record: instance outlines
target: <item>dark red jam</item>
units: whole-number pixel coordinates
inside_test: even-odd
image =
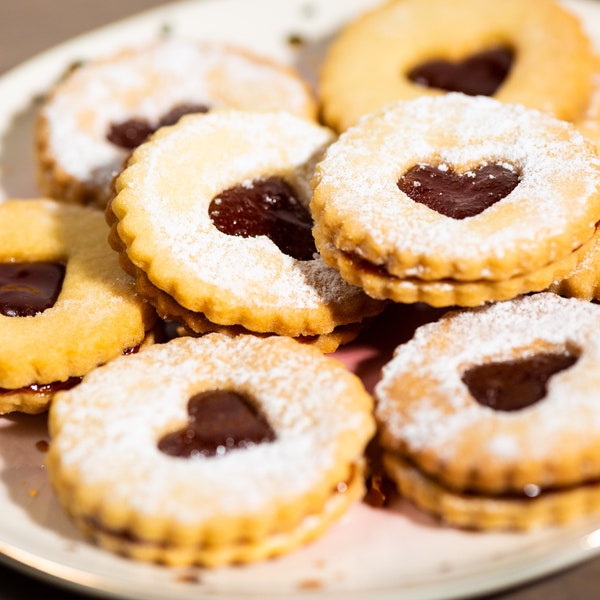
[[[471,96],[480,95],[490,96],[495,93],[505,80],[509,73],[515,56],[512,50],[502,47],[487,50],[474,54],[459,62],[452,62],[440,59],[428,61],[416,66],[408,73],[408,77],[413,83],[425,87],[463,93]]]
[[[182,117],[189,114],[194,114],[205,113],[209,111],[209,106],[201,104],[182,103],[177,105],[172,108],[160,118],[157,129],[164,126],[168,126],[176,124],[179,120]]]
[[[273,441],[277,436],[266,419],[246,397],[236,392],[223,390],[213,390],[200,393],[192,397],[188,403],[189,422],[183,429],[165,435],[158,442],[158,449],[171,456],[186,458],[197,455],[211,456],[220,455],[237,448],[246,448],[253,445]]]
[[[519,184],[520,176],[519,171],[496,164],[488,164],[471,171],[460,174],[450,169],[442,169],[435,166],[419,164],[413,167],[397,181],[399,189],[415,201],[425,205],[439,213],[455,219],[462,219],[479,214],[509,194]]]
[[[249,186],[237,186],[224,191],[212,200],[209,207],[209,215],[216,228],[223,233],[234,236],[246,237],[266,236],[274,242],[283,253],[299,260],[311,260],[317,252],[312,234],[312,218],[309,212],[297,198],[292,187],[279,177],[254,180]]]
[[[140,119],[129,119],[125,121],[111,125],[106,137],[109,141],[115,145],[128,150],[134,149],[148,139],[155,130],[147,121]]]
[[[0,394],[26,393],[39,394],[53,394],[60,391],[71,389],[81,382],[82,377],[74,376],[76,377],[71,377],[64,381],[60,381],[42,384],[35,383],[25,387],[16,389],[0,388]]]
[[[373,438],[367,446],[365,453],[367,468],[367,472],[365,480],[366,491],[363,497],[363,502],[374,508],[384,508],[390,504],[397,494],[397,489],[395,484],[391,478],[387,474],[383,465],[383,451],[377,438]]]
[[[577,357],[568,353],[544,353],[523,359],[483,364],[468,369],[463,375],[462,379],[477,402],[499,411],[513,411],[522,409],[536,403],[545,397],[547,392],[547,384],[551,377],[557,373],[567,369],[576,363]]]
[[[108,141],[122,148],[129,150],[133,150],[145,141],[157,130],[161,127],[175,124],[181,117],[187,114],[208,112],[209,108],[205,105],[193,104],[180,104],[175,106],[160,118],[158,122],[153,124],[144,119],[138,118],[132,118],[122,122],[111,124],[106,135]]]
[[[65,266],[57,263],[1,263],[0,268],[0,313],[6,316],[15,317],[33,316],[53,306],[61,290],[65,272]]]

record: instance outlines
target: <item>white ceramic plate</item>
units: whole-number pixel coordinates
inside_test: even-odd
[[[475,533],[441,527],[424,515],[401,502],[383,511],[359,503],[318,542],[280,559],[249,566],[214,570],[166,568],[135,563],[98,549],[85,540],[67,519],[48,484],[44,467],[44,445],[48,440],[45,416],[20,416],[0,417],[0,554],[9,565],[81,592],[141,599],[299,599],[308,596],[315,600],[384,600],[401,597],[406,600],[463,598],[505,588],[560,569],[600,553],[600,520],[582,521],[571,526],[525,534]],[[377,2],[377,0],[208,0],[171,4],[71,41],[20,66],[0,79],[0,198],[37,196],[31,159],[33,115],[40,96],[75,61],[114,50],[119,46],[155,37],[167,28],[176,34],[231,41],[296,66],[312,83],[325,45],[341,24]],[[377,378],[379,368],[396,341],[372,336],[339,356],[364,377],[369,389]],[[567,4],[580,14],[594,39],[600,40],[600,4],[590,0],[571,0]],[[290,35],[304,40],[303,46],[290,44]]]

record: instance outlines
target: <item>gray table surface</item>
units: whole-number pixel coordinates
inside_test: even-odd
[[[168,2],[159,0],[0,0],[0,75],[25,60],[63,41],[119,19]],[[487,600],[584,600],[600,598],[600,558],[596,558],[529,584],[491,596],[486,596]],[[82,600],[89,597],[72,593],[60,587],[55,587],[15,569],[0,565],[0,600],[20,600],[24,598],[62,598],[66,600]]]

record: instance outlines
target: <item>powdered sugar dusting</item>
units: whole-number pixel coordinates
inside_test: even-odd
[[[174,106],[180,104],[200,104],[210,107],[229,106],[253,108],[259,110],[284,109],[303,116],[312,101],[304,83],[291,72],[231,47],[172,38],[166,38],[149,46],[130,50],[111,58],[85,63],[60,84],[42,110],[49,127],[49,146],[64,171],[81,180],[107,177],[105,172],[118,171],[127,153],[105,139],[110,125],[134,118],[143,118],[154,124]]]
[[[331,228],[343,227],[337,241],[341,250],[363,252],[368,260],[382,264],[392,255],[430,256],[440,254],[452,264],[486,254],[500,260],[507,253],[520,252],[526,256],[543,238],[550,245],[575,223],[583,223],[590,235],[600,215],[598,192],[600,181],[600,162],[592,147],[575,128],[548,115],[517,105],[504,104],[488,97],[471,97],[451,92],[442,96],[424,96],[414,100],[392,104],[379,113],[366,116],[330,147],[323,162],[318,166],[316,192],[323,194],[318,203]],[[397,188],[397,180],[415,164],[448,165],[460,173],[479,166],[484,162],[511,166],[522,174],[520,183],[511,193],[479,215],[461,220],[448,218],[410,199]],[[353,249],[352,234],[346,241],[344,231],[360,232],[366,242]],[[576,238],[567,242],[577,246]]]
[[[210,295],[212,290],[224,292],[232,305],[242,305],[268,310],[282,306],[315,309],[324,304],[342,304],[349,299],[364,295],[361,289],[346,284],[337,271],[324,263],[318,255],[311,261],[299,261],[285,254],[266,236],[244,238],[221,233],[213,224],[208,211],[211,200],[224,190],[265,176],[280,175],[291,185],[301,202],[308,206],[310,195],[308,183],[316,162],[332,139],[330,130],[284,112],[254,113],[224,109],[204,116],[185,116],[177,126],[166,130],[152,142],[141,147],[135,155],[135,164],[119,178],[118,188],[121,192],[113,203],[113,209],[123,215],[122,230],[135,239],[128,252],[129,258],[141,265],[150,264],[148,275],[157,286],[171,291],[182,304],[190,303],[189,297]]]
[[[469,310],[450,313],[438,322],[420,327],[411,341],[397,348],[393,359],[385,366],[382,379],[375,390],[378,404],[377,417],[385,430],[412,452],[433,451],[449,463],[463,455],[467,444],[472,444],[468,460],[516,463],[526,456],[528,460],[541,460],[561,453],[561,445],[569,441],[570,451],[594,442],[600,434],[600,411],[598,407],[600,340],[597,335],[600,324],[600,306],[575,299],[568,299],[549,293],[540,293]],[[461,379],[465,369],[488,362],[514,360],[544,352],[568,352],[578,355],[576,365],[550,378],[546,398],[526,408],[510,412],[495,411],[476,402]]]
[[[371,415],[372,402],[355,377],[341,365],[318,352],[285,338],[261,339],[249,336],[234,339],[214,334],[200,338],[180,338],[163,345],[155,345],[140,353],[118,359],[92,373],[76,388],[58,396],[51,410],[52,451],[60,454],[64,471],[75,469],[83,486],[104,486],[113,503],[123,502],[145,515],[159,514],[181,523],[206,521],[216,515],[234,515],[248,511],[269,510],[270,503],[309,492],[338,462],[350,464],[359,458],[374,428]],[[187,402],[194,393],[211,389],[234,389],[255,399],[278,437],[275,441],[209,458],[200,456],[184,459],[165,455],[157,449],[157,442],[163,434],[182,428],[187,422]],[[349,435],[356,441],[348,444]]]

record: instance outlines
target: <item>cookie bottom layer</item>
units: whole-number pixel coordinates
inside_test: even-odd
[[[401,278],[387,273],[384,269],[338,249],[328,244],[320,244],[320,251],[325,261],[339,270],[343,278],[349,283],[362,287],[368,295],[376,299],[387,299],[397,302],[408,303],[423,302],[435,307],[456,306],[470,307],[479,305],[489,301],[501,301],[510,299],[524,293],[541,291],[553,284],[570,276],[589,254],[598,243],[598,231],[591,239],[567,256],[557,261],[532,272],[502,280],[457,281],[453,280],[425,281],[414,278]]]
[[[200,565],[206,567],[216,567],[232,564],[241,564],[254,562],[286,554],[291,551],[318,538],[326,532],[332,523],[341,517],[353,503],[361,499],[365,492],[362,469],[357,467],[353,479],[337,488],[326,502],[321,512],[307,515],[293,530],[273,533],[262,540],[241,540],[237,542],[220,546],[198,544],[186,546],[179,546],[166,540],[160,543],[145,541],[130,534],[126,531],[115,532],[103,527],[100,520],[83,515],[72,515],[81,530],[103,548],[113,552],[136,560],[178,566]]]
[[[187,335],[201,335],[215,332],[231,336],[250,333],[256,335],[284,335],[293,338],[302,343],[313,345],[325,353],[334,353],[340,346],[355,340],[362,328],[362,320],[355,323],[342,323],[327,331],[328,327],[324,327],[322,332],[313,332],[296,335],[297,332],[285,329],[286,324],[277,318],[271,325],[272,332],[267,326],[266,331],[251,331],[243,326],[236,324],[231,325],[214,323],[203,313],[190,310],[182,306],[170,295],[153,284],[142,270],[135,267],[123,253],[120,257],[122,267],[135,278],[139,293],[152,304],[160,317],[167,321],[176,321],[182,324],[182,331]],[[365,310],[364,319],[372,318],[384,310],[385,303],[377,304],[373,303]]]
[[[427,476],[408,461],[396,454],[386,453],[383,458],[385,469],[396,485],[401,494],[420,508],[434,515],[447,524],[463,528],[481,530],[527,530],[548,526],[564,524],[589,514],[600,512],[600,483],[589,483],[563,489],[542,490],[532,497],[512,495],[500,496],[489,496],[457,492],[449,489]]]

